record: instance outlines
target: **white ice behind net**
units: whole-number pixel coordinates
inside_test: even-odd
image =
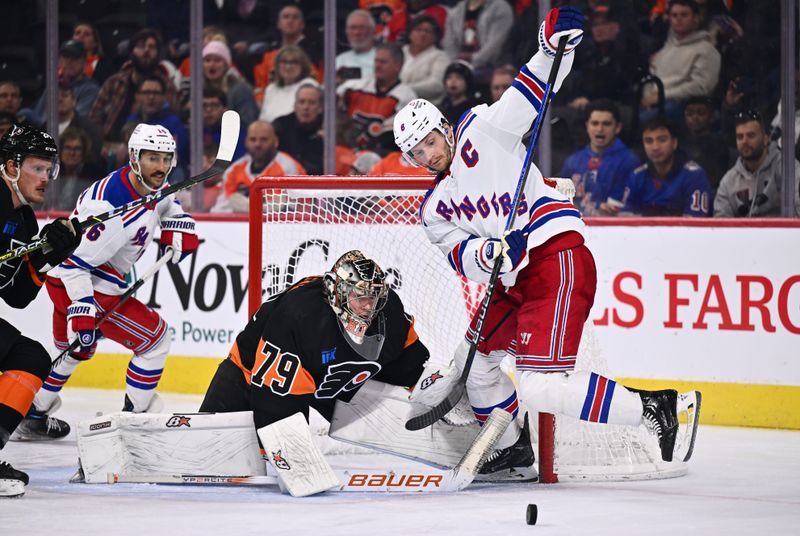
[[[483,288],[456,277],[443,254],[427,240],[417,215],[422,198],[419,191],[379,191],[325,190],[265,190],[262,255],[262,288],[267,295],[279,292],[306,276],[320,275],[329,270],[337,258],[350,249],[360,249],[374,259],[387,273],[387,280],[402,299],[407,311],[414,315],[417,332],[430,351],[433,360],[447,361],[464,334],[471,313],[478,305]],[[654,439],[643,426],[633,427],[591,424],[560,416],[557,420],[555,443],[555,466],[560,479],[596,480],[664,478],[686,473],[685,464],[661,462]],[[577,368],[602,373],[609,373],[593,329],[587,324],[580,350]],[[327,424],[321,417],[313,416],[312,427],[320,438],[321,448],[330,453],[367,451],[342,444],[326,437]]]

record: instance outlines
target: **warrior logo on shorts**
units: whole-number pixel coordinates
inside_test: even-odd
[[[179,415],[174,415],[166,422],[166,427],[180,427],[182,426],[191,427],[190,422],[190,417],[183,416]]]
[[[422,390],[426,389],[435,383],[439,379],[445,377],[439,373],[441,372],[436,371],[422,381],[420,385],[420,389]]]
[[[278,469],[286,470],[290,470],[291,468],[288,462],[283,458],[281,450],[279,450],[271,453],[273,462]]]

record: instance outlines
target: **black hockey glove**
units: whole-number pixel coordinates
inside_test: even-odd
[[[37,272],[44,273],[56,266],[68,258],[80,243],[83,234],[79,232],[80,222],[76,217],[71,220],[60,218],[44,226],[41,230],[39,236],[45,239],[47,243],[43,249],[32,253],[29,260]]]

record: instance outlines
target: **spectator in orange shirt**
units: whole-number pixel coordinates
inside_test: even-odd
[[[429,171],[422,167],[416,166],[410,163],[405,159],[400,151],[396,151],[389,154],[378,162],[368,173],[369,176],[433,176]]]
[[[286,153],[278,150],[279,140],[272,125],[268,122],[257,120],[248,126],[245,144],[247,152],[244,156],[232,163],[223,175],[223,194],[210,212],[228,212],[247,213],[249,209],[249,188],[253,181],[260,176],[284,176],[305,175],[306,171],[300,163]],[[281,203],[282,190],[268,190],[266,193],[268,206]]]

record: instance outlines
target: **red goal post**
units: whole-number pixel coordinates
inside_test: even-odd
[[[303,277],[325,273],[340,255],[351,249],[364,249],[387,273],[387,282],[399,293],[406,310],[415,315],[415,328],[435,360],[447,360],[465,333],[469,319],[478,306],[484,287],[457,277],[442,252],[428,241],[419,221],[418,210],[425,191],[432,186],[432,177],[359,177],[301,176],[297,177],[261,177],[251,184],[249,226],[249,314],[253,314],[262,303],[262,296],[280,292]],[[534,438],[539,450],[538,460],[543,481],[572,480],[585,481],[608,480],[638,480],[679,476],[687,472],[683,462],[662,463],[656,445],[644,428],[592,424],[542,413],[540,420],[531,415],[531,424],[538,430]],[[594,331],[587,322],[576,368],[608,373]],[[503,368],[513,375],[513,362]]]

